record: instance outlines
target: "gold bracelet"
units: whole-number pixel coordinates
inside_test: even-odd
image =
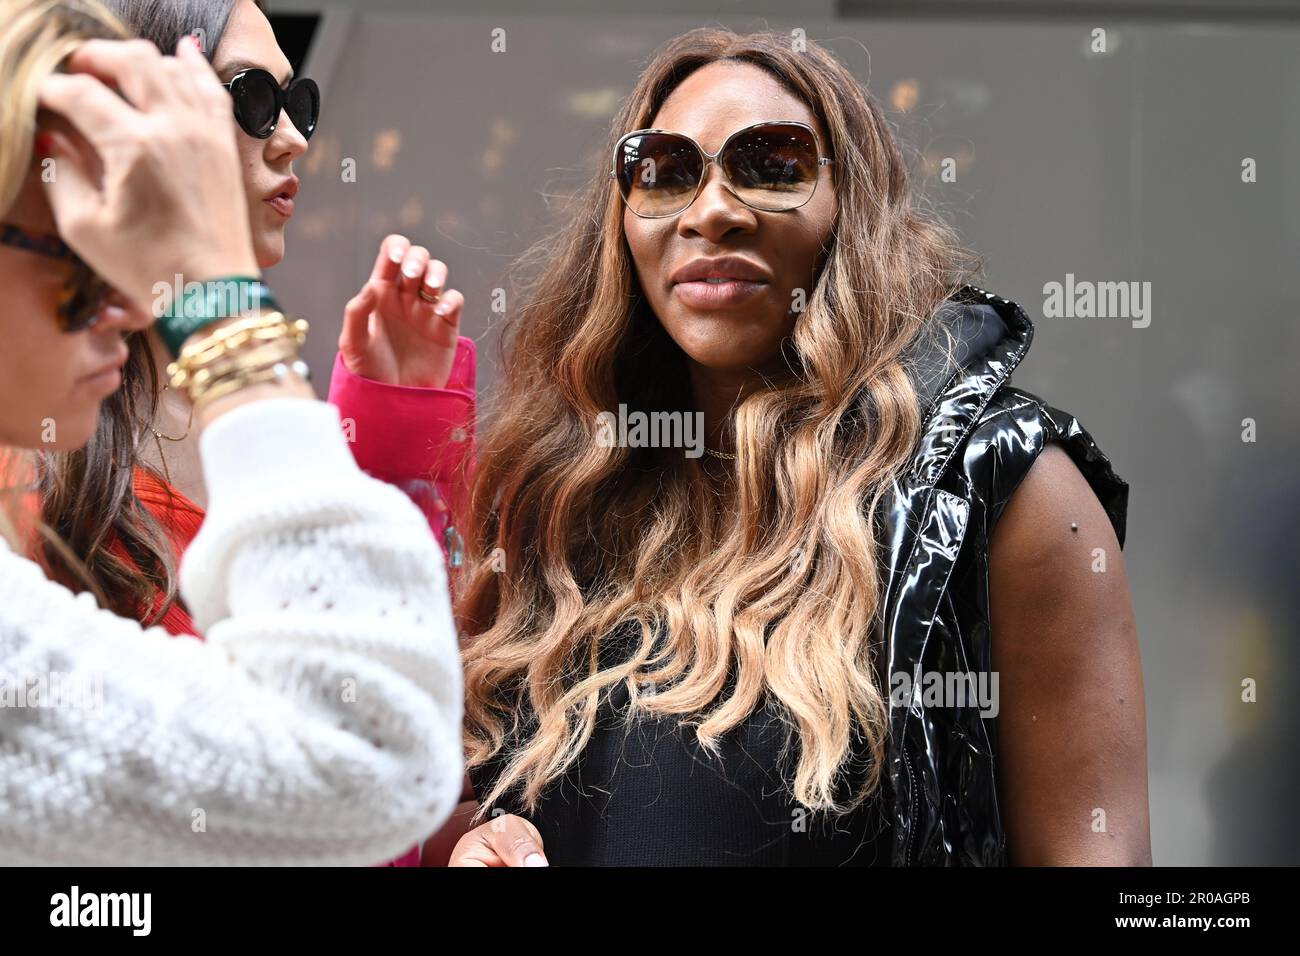
[[[250,328],[242,328],[209,341],[205,340],[196,344],[196,353],[192,356],[188,356],[180,363],[182,367],[191,367],[203,365],[226,352],[238,350],[252,344],[280,339],[292,339],[300,346],[306,338],[307,324],[302,319],[291,322],[277,322]]]
[[[303,319],[291,319],[277,311],[242,318],[216,328],[195,343],[187,343],[178,356],[176,363],[182,367],[201,363],[211,356],[207,354],[211,349],[221,346],[233,348],[240,346],[253,337],[269,338],[292,332],[305,338],[308,327]]]
[[[256,368],[271,365],[278,361],[289,362],[298,357],[298,348],[291,340],[282,339],[224,354],[214,361],[191,373],[185,383],[187,388],[200,390],[214,382],[244,368]]]
[[[287,379],[293,373],[306,380],[309,371],[305,362],[299,359],[291,363],[277,362],[270,366],[252,370],[243,370],[238,374],[217,382],[207,389],[199,392],[193,399],[196,412],[211,402],[254,385]]]
[[[301,364],[303,375],[307,374],[305,363],[301,363],[296,352],[281,356],[270,356],[258,361],[248,360],[242,361],[228,368],[223,374],[191,383],[188,392],[195,406],[202,404],[206,397],[223,394],[231,390],[245,386],[250,378],[273,368],[294,368]]]
[[[305,322],[298,321],[302,324],[296,327],[279,324],[255,330],[248,330],[238,335],[209,343],[205,341],[197,344],[195,352],[180,359],[168,367],[173,387],[182,388],[201,369],[213,365],[228,354],[246,351],[251,343],[254,347],[275,342],[292,343],[292,348],[300,347],[305,340]]]
[[[264,315],[245,318],[221,327],[199,341],[186,346],[177,360],[168,367],[169,382],[173,388],[193,394],[204,386],[228,375],[238,368],[263,358],[286,361],[296,357],[298,349],[305,340],[308,324],[302,319],[289,320],[278,311]]]

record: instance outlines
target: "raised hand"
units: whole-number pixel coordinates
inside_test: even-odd
[[[182,274],[184,281],[203,281],[231,274],[258,274],[244,203],[231,200],[243,194],[228,96],[191,37],[185,37],[174,57],[164,56],[148,41],[89,40],[67,57],[67,73],[52,74],[41,84],[40,103],[65,121],[47,126],[44,133],[56,162],[56,175],[45,187],[61,236],[105,279],[139,305],[151,302],[153,284]]]
[[[348,370],[362,377],[390,384],[417,387],[444,387],[447,383],[455,356],[464,299],[460,292],[446,288],[447,265],[433,258],[425,247],[412,245],[404,235],[390,235],[383,240],[369,280],[345,308],[339,349]]]

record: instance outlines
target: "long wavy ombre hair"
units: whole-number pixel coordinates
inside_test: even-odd
[[[820,274],[784,348],[792,375],[747,396],[734,411],[734,508],[724,514],[715,480],[679,451],[606,447],[596,439],[597,415],[609,409],[691,409],[684,355],[648,309],[624,239],[620,197],[600,167],[550,254],[504,339],[504,393],[485,438],[472,498],[466,569],[457,606],[465,638],[467,761],[472,768],[495,758],[504,766],[480,813],[510,790],[534,810],[545,786],[571,767],[592,733],[602,699],[619,684],[631,697],[625,718],[675,716],[710,750],[756,708],[772,704],[798,738],[792,796],[812,811],[843,812],[862,803],[880,784],[887,711],[872,640],[882,595],[876,508],[919,441],[921,411],[904,354],[940,304],[973,275],[972,260],[949,228],[921,212],[911,197],[904,159],[877,103],[832,54],[812,42],[796,53],[787,36],[699,29],[672,40],[656,54],[612,124],[605,157],[623,132],[648,127],[667,97],[691,72],[722,59],[752,64],[770,73],[810,107],[827,133],[839,211]],[[863,782],[844,795],[842,783],[865,762]],[[623,639],[631,654],[612,655]]]

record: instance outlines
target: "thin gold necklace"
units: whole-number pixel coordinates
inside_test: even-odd
[[[725,460],[737,460],[737,455],[714,450],[706,446],[703,446],[705,453],[715,458]]]
[[[154,435],[158,440],[164,440],[172,442],[176,442],[181,441],[188,437],[192,428],[193,418],[193,407],[191,404],[186,430],[182,436],[176,437],[165,435],[150,425],[150,429]],[[169,389],[171,385],[164,385],[164,392]]]

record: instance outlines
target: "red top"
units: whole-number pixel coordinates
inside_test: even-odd
[[[204,511],[163,478],[145,467],[136,467],[133,481],[134,490],[138,499],[169,534],[177,560],[182,556],[197,533],[204,517]],[[157,622],[174,636],[188,635],[203,636],[197,631],[188,611],[178,597]],[[148,612],[140,616],[146,620],[154,620],[164,600],[163,594],[158,594]],[[121,560],[130,561],[129,557],[118,542],[113,542],[109,547]]]

